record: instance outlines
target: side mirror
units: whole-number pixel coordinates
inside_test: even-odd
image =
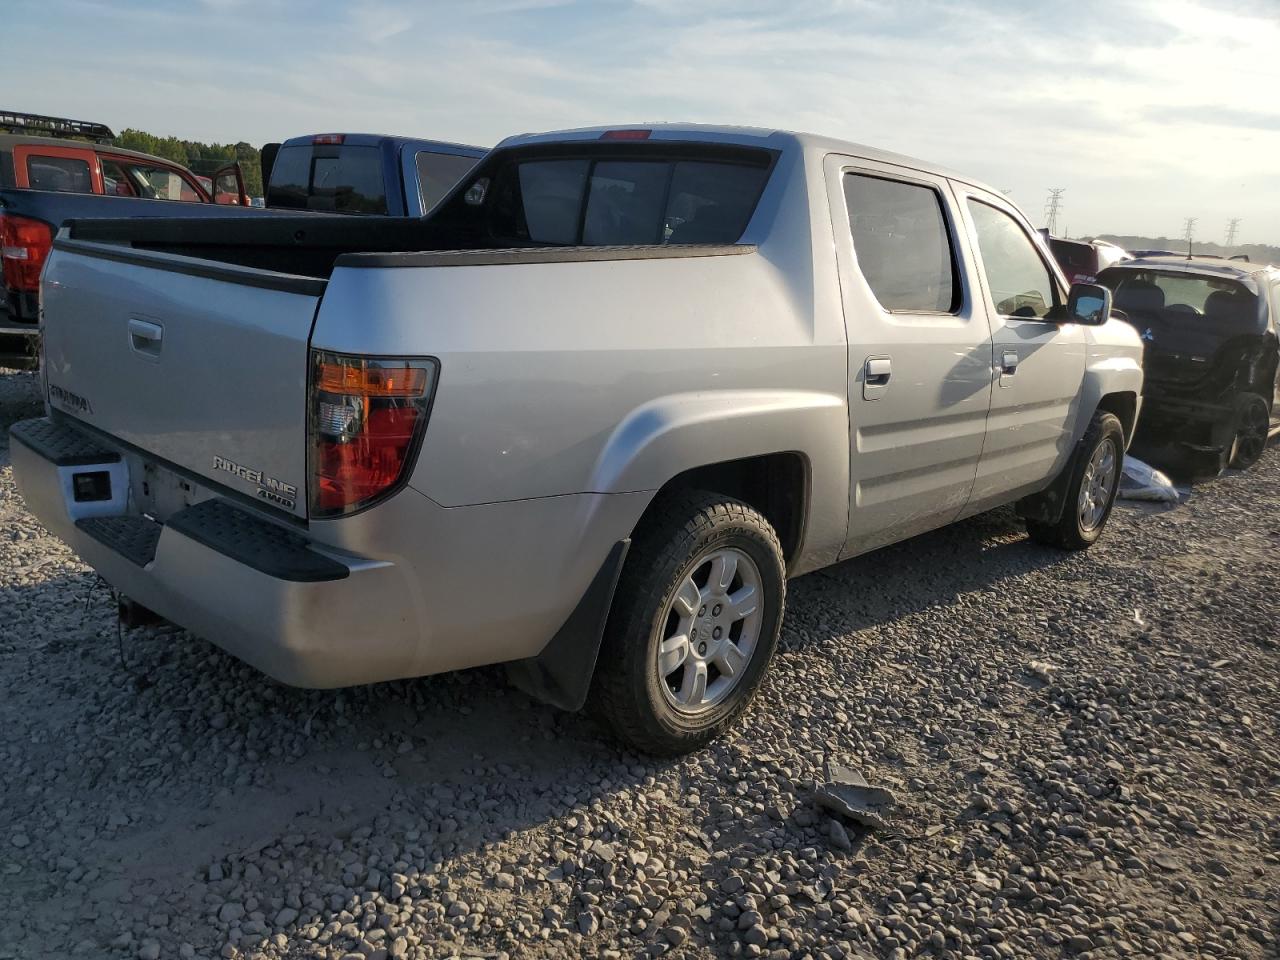
[[[1111,290],[1098,284],[1082,283],[1073,283],[1070,289],[1066,312],[1065,321],[1087,325],[1101,325],[1106,323],[1111,314],[1113,298]]]

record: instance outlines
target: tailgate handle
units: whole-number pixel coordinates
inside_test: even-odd
[[[156,322],[132,318],[128,322],[128,329],[131,349],[148,357],[158,358],[162,344],[163,330],[162,325]]]

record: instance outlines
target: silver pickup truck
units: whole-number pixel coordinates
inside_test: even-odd
[[[776,650],[787,579],[1015,500],[1034,540],[1069,550],[1087,547],[1105,526],[1142,392],[1141,344],[1131,326],[1112,320],[1105,288],[1067,285],[1040,237],[999,192],[917,161],[822,137],[747,129],[662,126],[519,136],[503,143],[425,220],[370,218],[72,222],[59,234],[42,279],[48,416],[12,427],[14,473],[31,510],[123,594],[289,684],[327,688],[505,662],[518,687],[566,710],[591,702],[622,739],[650,753],[677,753],[703,745],[743,712]]]

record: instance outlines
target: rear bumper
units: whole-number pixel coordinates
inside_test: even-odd
[[[340,687],[422,675],[537,656],[569,617],[617,540],[628,533],[650,498],[636,495],[577,495],[445,509],[409,488],[381,506],[351,518],[313,524],[310,530],[285,527],[221,498],[204,499],[159,523],[130,510],[129,471],[139,469],[135,456],[63,423],[43,419],[15,424],[10,433],[14,477],[30,511],[120,592],[286,684],[307,687]],[[110,472],[112,499],[83,503],[74,498],[76,473]]]
[[[63,457],[26,436],[18,423],[11,434],[11,454],[16,482],[31,512],[120,592],[172,621],[207,638],[276,679],[297,686],[328,687],[358,684],[403,674],[406,645],[396,643],[409,619],[397,600],[399,580],[391,564],[317,552],[299,536],[214,499],[175,514],[166,525],[124,511],[128,481],[121,458],[105,448]],[[112,471],[113,501],[77,503],[72,492],[75,474]],[[277,561],[274,575],[262,568],[262,545],[279,538],[276,532],[292,539],[295,571]],[[183,516],[222,505],[225,518],[235,514],[219,533],[216,518]],[[370,611],[381,611],[376,620],[370,620]],[[304,570],[308,557],[317,561]]]
[[[1235,414],[1234,395],[1193,397],[1158,389],[1148,389],[1143,401],[1142,412],[1138,425],[1138,436],[1144,443],[1164,443],[1205,451],[1225,449],[1230,444],[1234,430]]]

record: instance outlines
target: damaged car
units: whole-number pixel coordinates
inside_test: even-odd
[[[1280,310],[1280,269],[1241,261],[1191,257],[1151,257],[1122,262],[1100,272],[1097,282],[1113,291],[1115,309],[1135,327],[1144,342],[1145,399],[1135,444],[1145,449],[1172,448],[1181,457],[1214,473],[1227,466],[1245,470],[1259,459],[1275,427],[1280,395],[1278,376],[1277,314]]]

